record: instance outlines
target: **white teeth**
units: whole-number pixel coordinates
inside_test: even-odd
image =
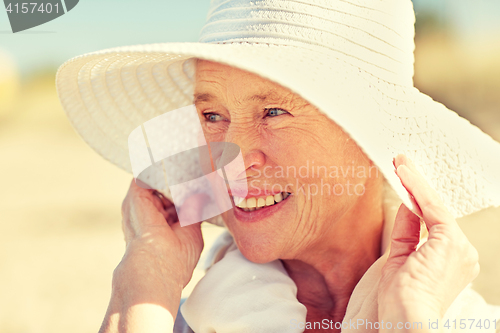
[[[251,198],[247,198],[247,204],[246,202],[247,208],[255,208],[257,205],[257,201],[255,197],[249,197]]]
[[[234,196],[233,199],[237,207],[241,208],[245,211],[251,211],[258,210],[262,208],[267,206],[271,206],[282,201],[286,199],[290,194],[286,192],[282,192],[277,194],[273,196],[261,197],[251,197],[246,199]]]

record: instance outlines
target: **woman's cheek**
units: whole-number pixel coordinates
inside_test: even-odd
[[[269,156],[279,165],[286,166],[281,163],[290,160],[290,154],[294,152],[294,156],[306,156],[301,152],[297,151],[298,147],[300,149],[305,139],[304,134],[300,127],[297,126],[288,120],[280,121],[277,119],[273,119],[273,121],[269,121],[261,127],[260,133],[263,150]]]
[[[212,124],[207,122],[204,123],[202,128],[207,142],[220,142],[224,141],[225,135],[225,130],[223,125],[216,124]]]

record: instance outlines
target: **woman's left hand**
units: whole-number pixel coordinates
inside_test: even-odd
[[[449,211],[445,207],[437,193],[429,185],[410,160],[405,155],[399,155],[395,160],[396,172],[405,187],[412,195],[429,232],[428,240],[416,251],[420,236],[420,218],[402,204],[399,209],[392,234],[391,248],[388,259],[382,270],[382,275],[379,287],[379,320],[391,321],[394,325],[398,322],[408,322],[419,321],[423,323],[424,332],[429,320],[441,319],[451,304],[462,290],[479,274],[478,253],[468,240]],[[412,330],[400,330],[408,333]]]

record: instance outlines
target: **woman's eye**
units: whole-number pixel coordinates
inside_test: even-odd
[[[268,108],[267,111],[267,116],[273,117],[278,116],[283,114],[288,113],[288,112],[282,109],[278,108]]]
[[[221,115],[214,113],[205,113],[204,115],[206,119],[210,122],[217,122],[224,119]]]

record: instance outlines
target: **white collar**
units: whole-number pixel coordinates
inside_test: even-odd
[[[303,332],[297,328],[306,322],[306,307],[296,299],[297,288],[279,260],[264,264],[256,264],[246,259],[237,248],[230,234],[226,231],[214,246],[219,252],[213,252],[213,260],[218,261],[209,268],[205,276],[201,279],[185,302],[181,305],[181,313],[190,328],[195,332],[233,333],[238,332],[252,333],[271,332]],[[381,248],[383,255],[372,264],[362,277],[354,289],[347,307],[342,332],[359,331],[353,328],[351,323],[368,322],[378,322],[378,287],[382,268],[387,260],[393,223],[398,206],[391,202],[385,202],[385,220]],[[500,317],[500,307],[488,306],[480,295],[471,289],[469,285],[457,298],[445,315],[444,319],[475,315],[482,318],[488,312]],[[362,332],[375,333],[379,330],[363,327]],[[420,244],[426,240],[424,236]]]

